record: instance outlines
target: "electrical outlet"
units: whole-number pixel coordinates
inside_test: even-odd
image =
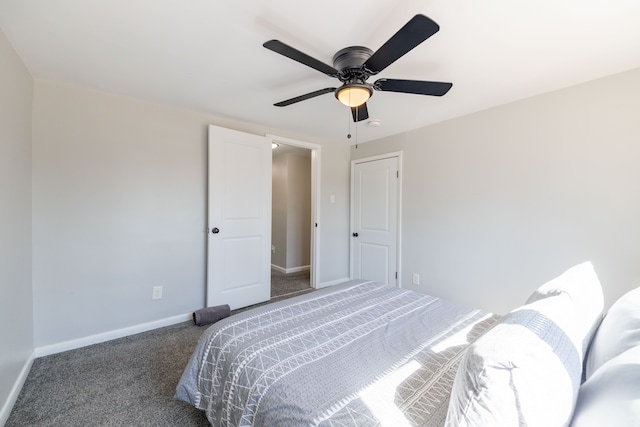
[[[413,273],[412,278],[412,283],[415,285],[419,285],[420,283],[420,277],[419,273]]]
[[[163,286],[154,286],[152,292],[152,300],[162,299]]]

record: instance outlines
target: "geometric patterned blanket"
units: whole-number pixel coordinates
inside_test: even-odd
[[[176,398],[187,402],[204,411],[212,426],[441,426],[445,421],[450,392],[458,363],[466,347],[494,325],[498,316],[449,301],[387,285],[364,281],[352,281],[287,300],[254,308],[229,317],[213,325],[203,333],[176,389]]]

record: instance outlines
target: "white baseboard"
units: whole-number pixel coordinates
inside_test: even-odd
[[[320,289],[323,288],[340,284],[350,280],[349,278],[341,278],[343,279],[338,279],[331,281],[316,284],[316,289]]]
[[[271,263],[271,268],[272,268],[282,273],[286,274],[310,270],[310,265],[290,268],[285,268],[272,264]]]
[[[35,351],[33,351],[25,362],[9,394],[0,411],[0,426],[4,426],[9,417],[14,405],[17,400],[26,380],[35,359]]]
[[[49,345],[38,347],[34,350],[35,357],[41,357],[87,346],[151,330],[187,321],[193,319],[191,312],[187,314],[180,315],[128,327],[80,338]]]

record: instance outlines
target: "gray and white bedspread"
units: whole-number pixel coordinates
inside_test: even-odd
[[[211,424],[216,427],[241,426],[439,426],[444,424],[450,392],[458,362],[466,346],[495,324],[498,316],[438,298],[374,282],[352,281],[343,284],[236,314],[213,325],[203,334],[177,387],[176,397],[204,411]]]

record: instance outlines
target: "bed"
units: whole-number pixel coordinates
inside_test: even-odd
[[[494,324],[498,316],[449,301],[386,285],[365,281],[351,281],[346,283],[240,313],[213,325],[202,336],[177,388],[177,397],[204,411],[212,426],[298,426],[305,425],[328,426],[357,425],[442,425],[446,417],[448,398],[458,363],[464,348]]]
[[[439,298],[369,281],[352,281],[283,301],[249,309],[216,323],[203,333],[176,389],[176,398],[203,410],[211,424],[216,427],[247,426],[445,426],[450,427],[510,425],[592,427],[603,421],[608,425],[637,425],[640,413],[640,317],[640,288],[621,298],[603,319],[603,293],[592,265],[584,262],[538,288],[523,305],[501,316]]]

